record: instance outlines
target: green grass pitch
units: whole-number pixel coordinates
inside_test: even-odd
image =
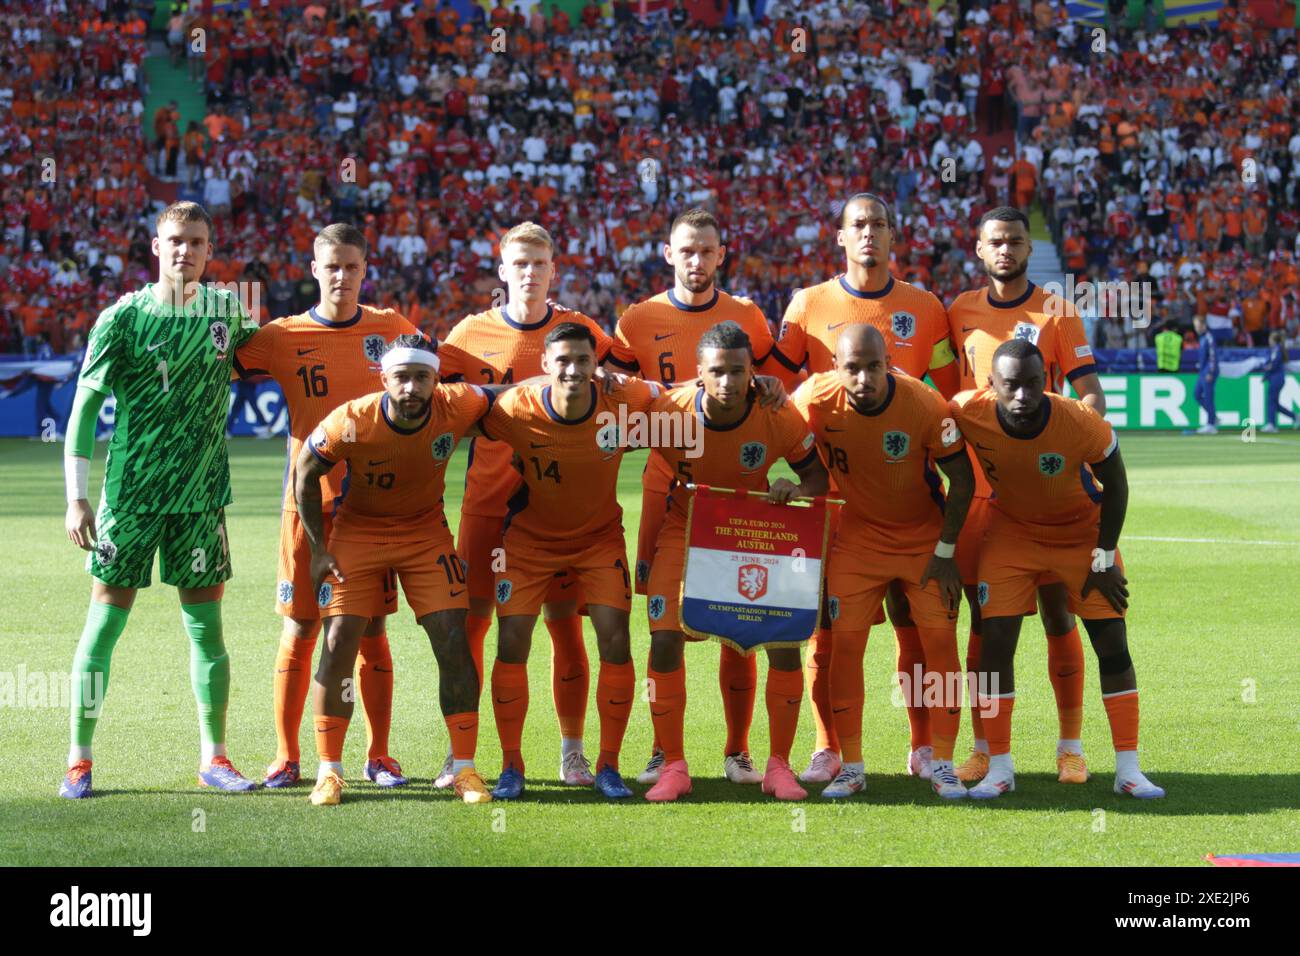
[[[524,743],[531,776],[525,800],[473,807],[429,787],[446,749],[431,652],[405,606],[390,623],[396,675],[393,751],[415,783],[401,792],[382,792],[361,780],[365,731],[358,712],[344,757],[350,785],[340,808],[312,808],[305,787],[241,795],[213,794],[196,789],[197,727],[188,679],[188,653],[174,590],[157,585],[141,593],[113,660],[111,690],[96,740],[95,799],[75,803],[55,797],[67,749],[67,708],[46,700],[41,688],[69,669],[90,592],[82,558],[63,534],[62,446],[28,441],[0,441],[3,609],[0,613],[0,678],[13,694],[0,700],[0,864],[211,864],[668,865],[699,864],[1195,865],[1205,853],[1295,851],[1300,777],[1289,764],[1300,723],[1296,577],[1300,560],[1300,441],[1288,434],[1245,443],[1236,435],[1190,438],[1129,433],[1121,437],[1133,491],[1122,546],[1133,593],[1129,635],[1142,691],[1143,766],[1170,796],[1148,805],[1111,793],[1113,757],[1090,650],[1083,740],[1095,776],[1087,786],[1059,786],[1054,771],[1055,718],[1040,626],[1027,620],[1020,645],[1015,735],[1019,790],[989,805],[945,805],[902,771],[908,745],[905,712],[891,703],[894,642],[889,626],[879,627],[868,650],[865,736],[868,790],[848,804],[828,805],[814,790],[803,804],[782,804],[722,780],[723,729],[715,644],[687,646],[689,697],[687,746],[696,792],[676,805],[652,806],[638,796],[620,805],[557,784],[559,732],[551,701],[547,634],[539,623],[532,666],[532,704]],[[227,587],[224,621],[234,669],[228,740],[233,761],[250,777],[258,776],[275,752],[270,685],[280,623],[273,610],[283,445],[248,439],[231,445],[235,501],[227,515],[236,575]],[[622,768],[631,778],[648,755],[652,732],[646,705],[638,703],[628,730]],[[620,488],[631,545],[639,517],[641,453],[627,456]],[[499,748],[486,696],[478,762],[490,782],[499,771]],[[643,677],[648,645],[643,597],[633,607],[633,661]],[[456,523],[465,457],[462,449],[449,468],[447,513]],[[760,690],[751,745],[757,763],[766,761],[766,719]],[[806,703],[793,762],[801,767],[811,747],[811,717]],[[304,772],[315,774],[309,714],[303,725]],[[588,716],[588,753],[597,749],[595,704]],[[970,746],[965,714],[957,758]]]

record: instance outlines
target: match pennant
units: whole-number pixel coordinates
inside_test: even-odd
[[[699,484],[689,503],[686,535],[687,549],[680,604],[682,631],[696,638],[720,640],[746,656],[763,647],[797,647],[805,643],[818,627],[821,615],[824,569],[829,527],[826,498],[802,499],[810,504],[772,505],[762,493],[712,489]]]

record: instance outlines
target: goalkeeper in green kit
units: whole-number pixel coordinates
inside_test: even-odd
[[[159,281],[120,299],[100,314],[90,335],[68,428],[65,454],[68,506],[65,526],[70,539],[89,554],[86,567],[93,576],[90,608],[72,665],[70,766],[58,793],[67,798],[91,796],[92,736],[104,703],[113,649],[124,629],[138,589],[150,586],[154,552],[160,550],[160,579],[179,590],[182,623],[190,641],[191,681],[198,707],[201,739],[200,784],[227,791],[251,791],[256,785],[239,774],[226,756],[225,733],[231,669],[222,634],[220,602],[231,568],[223,508],[232,501],[225,433],[234,350],[257,330],[232,291],[198,285],[211,252],[212,219],[199,204],[178,201],[160,213],[152,249],[159,261]],[[115,430],[111,438],[98,513],[92,512],[86,484],[100,406],[110,394],[116,399]]]

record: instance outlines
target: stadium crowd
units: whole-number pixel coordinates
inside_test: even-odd
[[[893,271],[949,300],[984,281],[971,252],[978,216],[1001,202],[1042,209],[1066,270],[1080,279],[1150,282],[1158,321],[1136,332],[1114,318],[1093,322],[1094,346],[1144,347],[1165,318],[1183,330],[1202,314],[1225,344],[1262,345],[1274,328],[1299,345],[1300,89],[1295,36],[1253,28],[1227,3],[1217,29],[1129,31],[1117,24],[1103,40],[1069,20],[1059,3],[961,0],[932,11],[925,0],[744,3],[717,28],[704,28],[681,2],[641,22],[631,4],[587,5],[575,21],[545,1],[526,14],[502,1],[465,23],[449,2],[260,2],[250,10],[177,10],[166,32],[206,89],[208,115],[182,132],[174,103],[143,116],[144,19],[123,0],[18,0],[0,13],[0,112],[5,230],[0,266],[11,278],[0,300],[0,351],[77,351],[98,309],[151,275],[147,176],[173,180],[217,217],[209,280],[260,279],[272,317],[306,308],[317,292],[308,270],[312,237],[328,221],[357,221],[371,242],[371,277],[362,299],[394,305],[435,337],[492,299],[494,243],[510,224],[533,219],[560,237],[558,298],[611,325],[624,308],[664,286],[661,244],[672,213],[699,203],[715,208],[727,231],[723,287],[754,298],[775,323],[794,290],[838,272],[835,200],[862,189],[895,195],[900,219]],[[177,44],[204,29],[204,55]]]

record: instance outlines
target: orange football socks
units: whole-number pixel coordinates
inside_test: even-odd
[[[897,654],[896,671],[903,692],[909,725],[912,751],[931,744],[930,712],[922,704],[922,690],[924,685],[918,679],[918,675],[924,675],[926,668],[926,658],[922,638],[916,626],[895,626],[897,641]]]
[[[317,715],[314,720],[314,725],[317,750],[321,763],[341,764],[342,754],[346,733],[350,722],[349,718],[324,715]]]
[[[493,708],[503,755],[502,760],[502,770],[513,766],[522,774],[525,769],[521,749],[522,731],[528,707],[529,689],[527,665],[523,663],[507,663],[496,659],[491,676],[491,684]]]
[[[583,636],[582,618],[576,614],[569,617],[545,621],[552,643],[552,689],[556,712],[562,737],[579,742],[583,737],[589,689],[589,664]]]
[[[831,679],[832,633],[829,628],[819,628],[813,635],[809,650],[805,658],[805,676],[811,701],[816,736],[815,751],[827,750],[839,752],[840,746],[831,705]]]
[[[925,675],[920,688],[915,687],[914,676],[910,681],[912,693],[923,695],[908,701],[910,714],[911,704],[925,704],[926,724],[930,736],[925,742],[933,747],[933,760],[951,761],[960,721],[962,671],[957,652],[955,633],[951,628],[926,628],[918,628],[918,640],[921,645],[925,662]],[[913,750],[918,746],[913,736]]]
[[[982,715],[983,727],[987,735],[990,756],[998,756],[1010,753],[1011,731],[1011,721],[1015,694],[1002,695],[979,695],[978,702]]]
[[[312,679],[312,660],[316,644],[315,638],[301,640],[282,633],[276,659],[274,681],[274,710],[277,741],[277,762],[286,760],[296,762],[300,761],[299,732],[307,695]]]
[[[453,759],[459,761],[472,761],[476,752],[479,718],[477,712],[467,712],[444,716],[450,739]]]
[[[719,664],[719,682],[723,703],[726,726],[726,740],[724,756],[749,751],[748,734],[752,723],[757,681],[757,655],[744,656],[729,646],[722,643]]]
[[[1064,635],[1047,637],[1049,674],[1056,701],[1059,725],[1059,739],[1064,740],[1080,740],[1082,726],[1085,664],[1079,631],[1077,625]]]
[[[367,730],[368,750],[368,759],[375,760],[388,755],[394,681],[391,651],[386,634],[382,631],[379,635],[361,637],[357,661],[358,674],[358,685]]]
[[[634,695],[635,673],[633,664],[629,661],[622,664],[613,664],[602,661],[599,665],[597,685],[597,707],[600,723],[600,750],[596,768],[597,772],[608,766],[617,770],[619,766],[619,755],[631,712]]]
[[[765,697],[769,721],[770,755],[788,761],[797,731],[798,720],[804,692],[804,678],[802,669],[783,671],[769,667],[766,684]]]
[[[1118,752],[1127,751],[1136,751],[1138,746],[1139,710],[1139,697],[1137,689],[1122,691],[1102,696],[1111,730],[1114,749]]]
[[[983,721],[979,712],[977,678],[982,636],[971,629],[969,636],[965,662],[971,711],[972,736],[976,742],[987,742]]]
[[[682,667],[667,673],[650,670],[647,676],[652,682],[651,716],[657,738],[662,749],[667,763],[684,760],[684,714],[686,703],[685,671]]]
[[[864,696],[863,660],[870,629],[860,630],[837,630],[833,632],[830,699],[842,760],[846,764],[862,764],[863,760],[861,739]]]

